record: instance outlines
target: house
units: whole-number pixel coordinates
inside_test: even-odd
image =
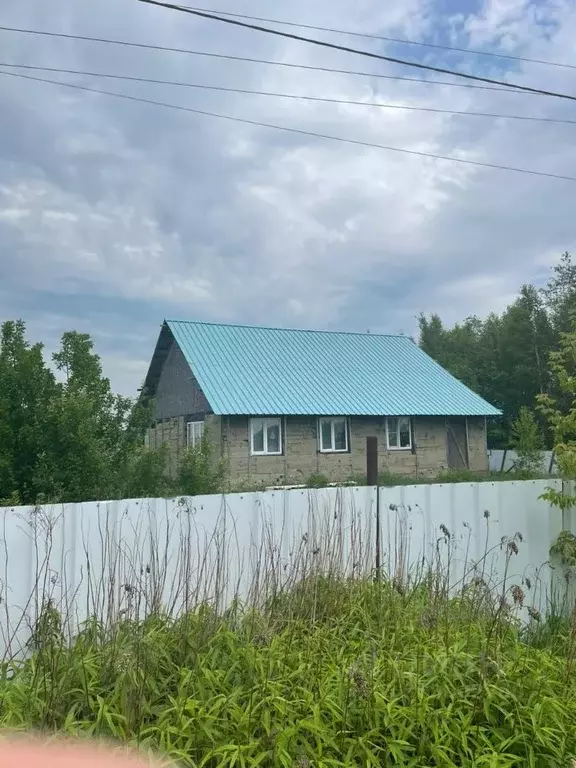
[[[500,415],[499,411],[465,386],[422,351],[412,339],[402,336],[284,329],[179,321],[164,321],[143,389],[154,401],[154,424],[147,435],[151,448],[167,442],[174,457],[187,446],[196,446],[204,434],[218,457],[224,457],[231,484],[248,481],[257,484],[302,483],[313,474],[323,474],[331,481],[342,481],[366,472],[366,437],[378,437],[380,470],[419,476],[432,476],[447,468],[468,468],[479,471],[487,470],[486,418]]]

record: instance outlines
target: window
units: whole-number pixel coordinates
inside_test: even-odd
[[[410,417],[397,417],[395,418],[387,418],[386,422],[387,440],[387,446],[389,450],[408,450],[412,448],[411,425]]]
[[[250,437],[251,453],[254,455],[278,455],[282,454],[282,443],[281,418],[255,418],[250,420]]]
[[[187,422],[187,447],[194,448],[200,445],[204,434],[204,422],[200,421],[201,422]]]
[[[348,452],[348,438],[347,419],[343,417],[335,418],[321,418],[319,421],[319,444],[321,452]]]

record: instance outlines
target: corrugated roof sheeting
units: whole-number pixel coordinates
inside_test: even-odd
[[[452,376],[428,356],[409,337],[336,332],[293,330],[180,321],[166,321],[215,413],[222,415],[384,415],[497,416],[500,412]]]

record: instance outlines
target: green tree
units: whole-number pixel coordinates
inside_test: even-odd
[[[556,336],[552,328],[541,297],[534,287],[524,285],[519,296],[504,312],[499,319],[499,333],[494,365],[498,372],[493,385],[497,390],[494,395],[505,416],[503,423],[506,433],[510,436],[511,425],[518,417],[523,406],[532,409],[535,404],[537,396],[549,390],[551,384],[548,367],[548,358],[556,342]]]
[[[542,293],[552,324],[556,333],[569,333],[572,329],[573,316],[576,309],[576,267],[569,252],[564,252],[561,256],[559,261],[552,269],[552,275]]]
[[[127,476],[133,468],[135,451],[142,446],[147,412],[141,404],[134,406],[131,399],[113,394],[109,379],[103,375],[100,357],[93,351],[93,342],[87,334],[68,332],[63,335],[60,350],[53,355],[53,360],[64,379],[48,406],[51,450],[44,453],[40,471],[45,495],[48,500],[64,498],[68,501],[113,498],[118,496],[127,483]]]
[[[25,338],[25,326],[23,322],[8,321],[3,324],[0,331],[0,499],[19,500],[23,503],[33,503],[40,490],[36,473],[41,456],[46,447],[46,429],[47,421],[46,406],[54,396],[57,386],[54,376],[45,363],[41,344],[30,345]]]
[[[561,333],[559,348],[550,354],[549,363],[555,391],[554,395],[546,393],[538,397],[540,411],[548,421],[552,434],[556,463],[561,476],[567,479],[576,479],[576,374],[576,331]],[[549,488],[544,495],[551,503],[561,508],[567,508],[576,504],[576,498],[554,489]]]
[[[541,431],[533,412],[525,406],[521,406],[517,419],[511,424],[511,444],[517,455],[515,466],[516,470],[527,475],[534,475],[542,472],[543,450],[543,441]]]
[[[0,333],[0,499],[11,503],[68,502],[121,497],[127,495],[157,495],[166,491],[169,485],[165,475],[166,451],[147,451],[143,445],[144,433],[150,422],[150,405],[113,394],[108,378],[103,375],[101,363],[88,334],[68,332],[63,335],[60,348],[52,357],[61,382],[44,361],[42,344],[31,345],[27,342],[25,324],[20,321],[3,323]]]
[[[469,317],[462,323],[457,324],[448,329],[444,327],[438,315],[433,315],[428,319],[422,314],[419,319],[420,336],[419,343],[422,349],[466,384],[476,390],[480,389],[478,360],[480,337],[483,323],[476,317]]]
[[[537,395],[547,391],[549,385],[548,356],[556,341],[556,337],[540,294],[533,286],[524,285],[517,300],[507,308],[501,317],[500,362],[507,365],[506,399],[512,406],[514,412],[518,414],[522,405],[532,405]]]
[[[27,342],[25,324],[20,322],[5,322],[0,331],[0,500],[13,504],[68,502],[218,492],[222,488],[224,464],[213,455],[206,439],[197,449],[185,451],[178,461],[170,466],[167,446],[154,450],[144,447],[144,435],[152,420],[153,403],[145,398],[134,401],[113,392],[89,335],[72,331],[63,334],[60,347],[53,357],[56,375],[44,361],[42,344],[31,345]]]
[[[533,407],[536,396],[548,390],[550,383],[546,360],[556,341],[556,334],[549,318],[543,297],[533,286],[525,285],[516,300],[500,315],[492,313],[484,320],[474,317],[446,329],[437,315],[428,318],[420,316],[420,345],[425,351],[476,392],[503,411],[505,417],[499,422],[492,422],[490,429],[491,445],[507,447],[510,441],[512,423],[517,418],[522,407]]]

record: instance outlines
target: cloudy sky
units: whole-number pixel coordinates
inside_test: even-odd
[[[0,320],[23,318],[31,336],[53,351],[64,329],[90,331],[116,390],[132,395],[142,381],[163,318],[384,332],[414,332],[417,313],[438,311],[447,322],[505,307],[522,282],[542,281],[559,254],[574,247],[576,184],[345,144],[128,101],[0,74]],[[0,6],[0,25],[106,38],[374,74],[358,76],[0,31],[0,62],[61,68],[394,105],[576,119],[575,103],[531,95],[385,79],[382,75],[426,77],[416,70],[240,29],[128,0],[26,0],[5,0]],[[575,126],[304,101],[90,77],[27,71],[33,75],[267,123],[415,151],[576,176]],[[203,6],[374,34],[485,50],[576,65],[576,0],[357,0],[276,0],[206,0]],[[365,49],[553,90],[576,93],[576,70],[317,32],[309,34]]]

